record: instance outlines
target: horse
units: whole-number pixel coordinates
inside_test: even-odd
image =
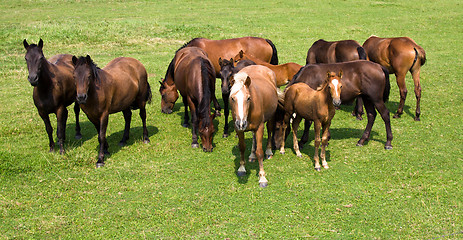
[[[182,96],[183,102],[185,109],[183,126],[188,128],[189,124],[188,106],[191,112],[192,132],[192,142],[191,146],[195,148],[199,147],[197,133],[198,127],[204,151],[210,153],[213,149],[212,145],[214,129],[213,120],[217,114],[210,114],[210,108],[211,102],[214,97],[216,80],[215,75],[215,70],[211,62],[207,57],[207,55],[202,49],[195,47],[185,47],[177,52],[174,73],[174,84]],[[217,102],[215,108],[218,112],[220,107]],[[165,96],[170,93],[164,92]],[[165,100],[164,96],[161,101]]]
[[[241,49],[240,51],[233,59],[237,62],[244,60],[250,60],[256,63],[256,64],[265,66],[269,68],[273,71],[275,72],[277,84],[278,87],[282,86],[287,84],[299,70],[302,66],[298,64],[293,62],[277,65],[273,65],[259,59],[250,54],[245,52]]]
[[[420,104],[421,96],[420,73],[421,67],[426,63],[426,55],[425,50],[409,37],[385,38],[380,38],[375,36],[371,36],[364,42],[363,47],[367,53],[369,60],[378,63],[387,68],[390,74],[395,73],[397,83],[400,93],[400,100],[398,109],[393,117],[398,118],[403,114],[403,110],[407,94],[407,90],[405,82],[405,76],[408,71],[412,74],[415,88],[414,89],[416,100],[415,121],[420,121]]]
[[[241,49],[261,60],[277,66],[278,60],[277,49],[271,40],[257,37],[240,37],[242,38],[237,38],[218,40],[212,40],[204,38],[194,38],[183,46],[186,47],[198,47],[204,50],[213,64],[214,68],[216,71],[216,77],[220,79],[220,71],[219,58],[228,59],[234,57]]]
[[[315,150],[314,154],[315,168],[318,172],[321,169],[319,161],[318,150],[321,142],[322,146],[320,155],[322,159],[322,166],[329,169],[325,156],[325,149],[328,144],[329,138],[329,129],[333,118],[335,114],[335,107],[339,107],[341,103],[341,91],[342,85],[341,81],[342,75],[342,69],[337,76],[336,73],[328,71],[326,79],[321,86],[314,90],[305,83],[296,83],[285,89],[284,104],[285,113],[282,132],[286,132],[286,124],[289,123],[290,118],[294,113],[297,116],[292,120],[293,143],[293,147],[298,157],[302,157],[297,140],[297,131],[300,122],[303,118],[314,122],[315,138]],[[282,139],[280,153],[285,154],[284,146],[285,142],[283,137]],[[320,140],[320,129],[323,128],[322,137]]]
[[[294,77],[288,85],[288,87],[299,82],[303,82],[309,85],[312,89],[316,89],[323,83],[327,71],[339,72],[341,69],[343,73],[342,81],[343,89],[341,95],[341,100],[343,105],[351,104],[358,96],[362,97],[367,115],[368,122],[361,138],[357,143],[357,146],[363,146],[368,139],[378,111],[385,123],[386,135],[385,150],[392,149],[391,142],[393,138],[390,122],[389,111],[385,104],[389,97],[390,90],[389,73],[385,68],[378,64],[365,60],[359,60],[355,61],[329,64],[309,64],[302,68]],[[311,123],[306,121],[304,133],[298,147],[302,147],[308,139],[309,128]],[[284,137],[284,133],[280,135],[281,131],[276,131],[275,136],[276,145],[281,141],[280,137]],[[281,125],[281,119],[275,124],[279,128]]]
[[[278,97],[275,76],[274,72],[265,66],[257,65],[252,65],[244,68],[231,78],[231,88],[229,100],[235,129],[239,138],[240,160],[240,166],[237,171],[237,176],[244,176],[246,172],[244,156],[245,148],[244,131],[253,131],[253,144],[249,161],[253,161],[257,157],[259,164],[259,187],[266,187],[268,184],[263,166],[263,161],[264,153],[262,147],[264,128],[264,124],[267,123],[268,140],[265,154],[269,159],[273,155],[271,145],[271,139],[274,123],[273,119],[278,103]]]
[[[38,112],[44,123],[49,140],[49,152],[53,152],[55,145],[52,134],[53,130],[49,118],[49,114],[54,113],[57,118],[57,142],[60,148],[60,155],[65,153],[64,147],[66,123],[68,116],[67,106],[75,102],[76,93],[75,82],[73,76],[74,67],[72,64],[72,55],[68,54],[62,54],[53,56],[47,60],[43,53],[43,40],[40,39],[38,45],[34,44],[30,44],[24,39],[23,44],[26,50],[25,58],[29,74],[28,79],[29,83],[34,87],[33,92],[33,100]],[[79,115],[80,109],[79,104],[74,103],[74,110],[76,118],[75,135],[76,140],[82,138],[79,120]]]
[[[367,60],[367,55],[364,49],[357,41],[353,40],[330,41],[326,41],[323,39],[319,39],[318,41],[314,42],[307,52],[306,64],[333,63],[340,62],[344,62],[358,60]],[[363,110],[363,104],[361,98],[357,98],[356,106],[352,114],[354,116],[359,120],[362,120]]]
[[[222,82],[221,87],[222,95],[222,99],[224,99],[224,108],[225,122],[223,136],[224,138],[229,136],[228,132],[229,124],[228,126],[229,106],[228,101],[230,93],[230,79],[232,75],[237,73],[243,68],[250,65],[257,65],[253,61],[247,60],[243,60],[238,62],[235,67],[234,61],[232,58],[229,60],[219,58],[220,72]]]
[[[125,123],[124,133],[119,145],[124,146],[129,138],[130,123],[132,114],[131,109],[139,109],[139,114],[142,121],[143,129],[143,140],[145,144],[150,142],[146,125],[146,103],[150,103],[151,99],[151,91],[150,86],[147,80],[147,73],[145,68],[142,63],[133,58],[125,57],[118,57],[109,62],[104,68],[100,69],[93,61],[89,55],[85,57],[72,56],[72,62],[75,67],[74,73],[74,78],[76,82],[76,98],[82,109],[93,124],[98,132],[99,150],[98,159],[96,165],[97,168],[104,166],[104,158],[105,154],[109,154],[106,133],[109,115],[118,112],[122,111],[124,117]]]

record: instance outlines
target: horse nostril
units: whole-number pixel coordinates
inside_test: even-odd
[[[88,96],[86,95],[88,94],[78,94],[77,96],[77,100],[79,104],[82,104],[86,102]]]

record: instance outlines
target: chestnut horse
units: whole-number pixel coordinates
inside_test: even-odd
[[[178,51],[175,56],[174,83],[175,88],[179,91],[182,97],[185,110],[183,127],[189,127],[189,121],[188,107],[190,108],[192,120],[192,142],[191,146],[195,148],[199,147],[197,133],[198,127],[204,151],[209,152],[213,151],[213,137],[214,129],[213,120],[216,114],[210,114],[210,105],[215,93],[215,71],[210,60],[207,58],[207,54],[201,49],[196,47],[185,47]],[[162,95],[173,95],[167,91],[177,91],[172,88],[169,90],[166,88]],[[219,112],[220,108],[217,102],[215,109]],[[161,102],[166,101],[166,98],[162,97]],[[170,104],[174,103],[165,103],[165,105]],[[160,87],[163,87],[162,82]]]
[[[364,42],[363,47],[366,50],[369,60],[380,64],[388,69],[389,73],[395,73],[397,83],[400,93],[400,100],[398,109],[393,118],[399,118],[403,113],[403,109],[407,94],[407,90],[405,82],[405,76],[408,71],[412,74],[413,81],[414,81],[416,101],[415,120],[420,122],[420,102],[421,96],[420,73],[421,66],[425,64],[426,60],[426,54],[423,48],[418,45],[415,41],[408,37],[388,38],[380,38],[375,36],[371,36]]]
[[[366,127],[362,136],[356,146],[363,146],[368,139],[377,114],[376,110],[379,112],[385,124],[386,136],[385,149],[392,149],[391,142],[393,138],[391,129],[389,111],[385,104],[389,97],[390,90],[389,73],[385,68],[378,64],[365,60],[354,61],[330,64],[310,64],[305,66],[297,73],[288,86],[299,82],[303,82],[309,85],[312,89],[316,89],[322,84],[325,79],[327,71],[331,71],[338,72],[342,70],[343,74],[341,82],[342,82],[343,88],[341,95],[342,104],[351,104],[358,96],[362,97],[367,115],[368,121]],[[310,124],[306,120],[305,130],[299,145],[301,148],[306,141],[307,143]],[[280,137],[285,137],[279,135],[280,131],[276,131],[275,142],[277,143],[281,142]],[[281,125],[278,122],[277,126]]]
[[[225,123],[224,128],[223,137],[229,137],[228,130],[229,126],[228,123],[229,109],[229,105],[228,101],[230,93],[230,78],[235,74],[245,67],[251,65],[257,65],[252,61],[248,60],[244,60],[237,63],[235,67],[233,59],[228,60],[219,58],[220,72],[222,83],[221,87],[222,91],[222,98],[224,101],[224,107]]]
[[[326,80],[322,84],[316,91],[304,83],[296,83],[288,87],[285,91],[284,105],[285,113],[282,132],[286,132],[286,125],[289,123],[290,117],[296,114],[292,122],[293,142],[293,147],[298,157],[302,157],[297,140],[297,131],[300,122],[303,118],[314,122],[315,138],[315,150],[314,154],[315,168],[318,172],[321,170],[319,161],[318,150],[321,142],[322,146],[320,155],[322,159],[322,167],[328,168],[325,156],[325,149],[328,144],[329,138],[329,130],[331,121],[335,114],[335,106],[338,107],[341,103],[341,94],[342,82],[341,84],[342,71],[337,75],[333,72],[328,71]],[[282,139],[280,153],[285,154],[284,146],[285,142],[283,137]],[[322,138],[320,138],[320,130],[322,127]]]
[[[151,101],[151,93],[150,86],[147,80],[147,73],[145,68],[142,63],[135,59],[126,57],[121,57],[114,59],[110,62],[102,69],[98,68],[88,54],[86,57],[72,57],[72,62],[75,66],[74,75],[76,82],[77,100],[90,121],[93,123],[98,133],[99,149],[98,160],[95,167],[100,167],[104,166],[104,155],[109,154],[108,149],[108,144],[106,138],[106,131],[108,123],[109,114],[122,111],[124,116],[125,123],[125,127],[122,139],[118,145],[124,146],[129,138],[130,123],[132,114],[131,109],[140,109],[139,115],[142,121],[143,129],[143,139],[144,143],[149,143],[149,138],[146,126],[146,112],[145,105]]]
[[[252,65],[244,68],[232,77],[231,82],[232,86],[229,99],[235,128],[239,139],[240,159],[240,166],[237,172],[238,177],[246,174],[244,155],[245,149],[244,131],[253,131],[253,144],[249,161],[253,161],[257,157],[259,164],[259,187],[266,187],[268,184],[263,166],[263,161],[264,153],[262,147],[264,129],[264,125],[267,121],[267,127],[268,139],[266,151],[267,159],[273,155],[271,147],[271,138],[273,130],[273,119],[278,103],[278,97],[274,72],[265,66],[257,65]]]
[[[276,47],[271,40],[255,37],[241,37],[243,38],[238,38],[218,40],[212,40],[204,38],[195,38],[183,46],[198,47],[204,50],[213,64],[214,68],[216,71],[216,77],[220,78],[220,71],[219,58],[228,59],[234,57],[241,49],[261,60],[273,64],[278,64],[278,59]]]
[[[43,40],[40,39],[38,45],[34,44],[30,44],[24,39],[23,44],[27,52],[25,56],[29,74],[28,79],[33,88],[33,100],[39,114],[45,125],[49,140],[49,151],[53,153],[55,145],[52,134],[53,129],[50,122],[49,114],[55,113],[57,120],[57,142],[60,148],[60,155],[65,153],[64,147],[66,122],[68,117],[68,112],[66,107],[76,101],[76,89],[73,74],[74,67],[72,63],[72,55],[66,54],[55,55],[48,60],[44,57],[43,50]],[[76,119],[75,134],[76,140],[82,137],[80,132],[79,115],[80,109],[79,105],[75,102],[74,109]]]
[[[287,84],[293,77],[302,67],[301,65],[292,62],[278,65],[273,65],[259,59],[250,54],[245,52],[241,49],[240,51],[233,59],[237,62],[244,60],[250,60],[256,63],[256,64],[265,66],[269,68],[274,72],[276,76],[277,86],[279,87]]]
[[[317,40],[319,41],[314,42],[307,52],[306,64],[330,63],[343,62],[358,60],[367,60],[367,55],[365,51],[361,45],[357,41],[353,40],[330,41],[326,41],[322,39]],[[354,117],[355,115],[358,120],[362,120],[363,110],[363,103],[360,97],[356,99],[356,105],[352,114]]]

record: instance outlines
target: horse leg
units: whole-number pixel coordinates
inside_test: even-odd
[[[421,91],[420,78],[420,70],[419,68],[416,70],[411,72],[414,83],[415,89],[414,88],[417,103],[416,104],[415,118],[413,119],[416,121],[420,121],[420,113],[421,115],[420,108]]]
[[[58,141],[57,141],[60,148],[60,154],[64,154],[65,152],[64,147],[65,137],[66,123],[68,116],[68,112],[66,108],[67,107],[61,106],[59,107],[58,108],[56,113],[57,119],[57,135]]]
[[[326,169],[330,168],[329,167],[326,160],[326,156],[325,153],[327,144],[328,146],[329,136],[329,130],[331,122],[329,121],[323,125],[322,130],[321,149],[320,158],[321,156],[322,162],[322,166]]]
[[[212,91],[211,90],[212,97],[212,101],[214,105],[215,113],[216,116],[221,116],[221,112],[220,114],[221,108],[215,95],[215,91]],[[213,89],[215,90],[215,88]]]
[[[96,167],[99,168],[104,166],[104,158],[105,154],[108,150],[108,144],[106,140],[106,133],[108,122],[109,113],[103,113],[99,120],[99,130],[98,134],[99,148],[98,161],[97,159]]]
[[[141,106],[139,111],[139,115],[142,121],[143,131],[143,140],[145,144],[149,143],[150,141],[148,134],[148,132],[146,124],[146,112],[145,103]]]
[[[298,157],[302,157],[302,155],[299,149],[299,146],[297,138],[297,131],[300,123],[302,119],[302,118],[300,115],[296,115],[296,119],[295,117],[292,122],[293,144],[293,148],[296,153],[296,154]]]
[[[275,120],[273,116],[267,123],[267,144],[265,154],[267,159],[271,159],[273,157],[272,144],[272,134],[274,130],[275,122]]]
[[[281,134],[285,134],[289,121],[290,117],[290,115],[289,113],[285,113],[282,124],[280,125],[282,126],[280,130],[281,132]],[[285,135],[282,135],[280,141],[280,154],[285,154],[285,142],[286,138]],[[276,140],[278,140],[277,138]]]
[[[364,104],[367,115],[367,121],[368,119],[367,125],[362,136],[360,140],[358,141],[357,146],[363,146],[364,144],[369,138],[371,131],[373,125],[377,114],[375,109],[374,105],[370,99],[368,99],[364,98]]]
[[[363,120],[362,115],[364,114],[363,109],[363,102],[362,97],[358,96],[356,99],[356,101],[353,113],[352,112],[352,116],[355,116],[357,120]]]
[[[79,121],[80,106],[79,105],[76,101],[74,104],[74,111],[76,120],[75,133],[75,139],[80,139],[82,138],[81,129]]]
[[[309,131],[312,124],[312,121],[308,120],[305,120],[303,135],[302,135],[301,139],[298,144],[299,146],[299,148],[303,148],[304,144],[308,142],[309,136]]]
[[[264,125],[262,122],[255,134],[256,144],[256,155],[258,160],[259,166],[259,186],[261,187],[265,187],[269,184],[265,176],[266,174],[263,167],[263,158],[264,154],[262,146],[264,129]]]
[[[237,133],[239,140],[240,158],[240,166],[237,171],[237,176],[242,176],[246,175],[245,163],[244,156],[246,146],[245,143],[244,136],[244,132],[242,131],[238,131]]]
[[[403,110],[407,94],[407,90],[405,82],[405,79],[406,71],[397,71],[395,75],[396,75],[397,84],[399,88],[400,94],[400,100],[398,109],[396,113],[393,117],[396,118],[401,118],[399,117],[403,114]]]
[[[54,150],[55,143],[54,142],[52,133],[53,131],[53,129],[50,122],[49,116],[48,114],[41,111],[39,111],[39,114],[43,121],[45,125],[47,134],[49,139],[49,152],[53,152]]]
[[[228,129],[229,128],[228,124],[229,108],[229,94],[222,93],[222,97],[224,102],[224,108],[225,122],[224,126],[223,137],[225,138],[229,136]]]
[[[184,121],[182,125],[182,126],[186,128],[189,127],[189,121],[188,106],[188,102],[187,97],[184,97],[183,99],[184,109],[185,107],[184,116]]]
[[[385,124],[386,132],[387,136],[387,140],[385,144],[385,149],[388,150],[392,149],[392,147],[391,142],[393,138],[390,121],[390,116],[389,111],[385,105],[384,102],[380,101],[375,103],[375,106],[377,110],[381,116]]]
[[[249,162],[254,162],[256,158],[256,132],[253,132],[253,136],[252,143],[251,152],[248,159]]]
[[[125,126],[123,136],[120,142],[119,141],[119,146],[125,146],[127,141],[129,138],[130,127],[132,114],[130,107],[122,111],[123,113],[124,118],[125,122]]]
[[[320,171],[321,169],[321,167],[319,161],[319,157],[318,152],[321,141],[320,134],[321,126],[321,122],[319,121],[314,121],[314,133],[315,137],[314,144],[314,154],[315,170]]]

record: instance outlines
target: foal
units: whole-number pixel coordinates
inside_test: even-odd
[[[75,81],[72,74],[74,69],[72,62],[72,55],[66,54],[55,55],[48,60],[44,57],[43,50],[43,41],[41,38],[38,44],[29,44],[25,39],[23,42],[26,52],[25,58],[29,72],[28,79],[30,83],[34,88],[33,93],[33,97],[34,103],[42,120],[44,121],[49,140],[49,151],[53,153],[55,145],[52,134],[53,129],[50,122],[49,114],[55,113],[57,118],[57,142],[60,148],[60,155],[65,153],[64,147],[66,122],[68,117],[68,112],[66,107],[75,102],[76,93]],[[76,119],[75,136],[77,140],[82,137],[80,132],[79,115],[80,110],[79,105],[75,103],[74,108]]]
[[[337,75],[333,72],[328,71],[326,81],[316,90],[314,90],[304,83],[297,83],[290,86],[286,89],[284,101],[285,114],[282,132],[285,132],[287,124],[294,113],[296,115],[292,122],[293,142],[293,147],[298,157],[302,157],[297,140],[297,133],[298,127],[302,119],[309,120],[314,122],[315,140],[315,150],[314,155],[315,169],[320,172],[320,166],[318,152],[318,147],[322,144],[321,150],[322,166],[328,169],[328,165],[325,158],[325,149],[328,144],[329,138],[329,129],[331,121],[335,114],[335,107],[337,107],[342,103],[340,98],[342,85],[341,83],[342,71]],[[284,138],[282,138],[280,153],[284,155]],[[320,128],[323,128],[322,137],[320,140]]]

